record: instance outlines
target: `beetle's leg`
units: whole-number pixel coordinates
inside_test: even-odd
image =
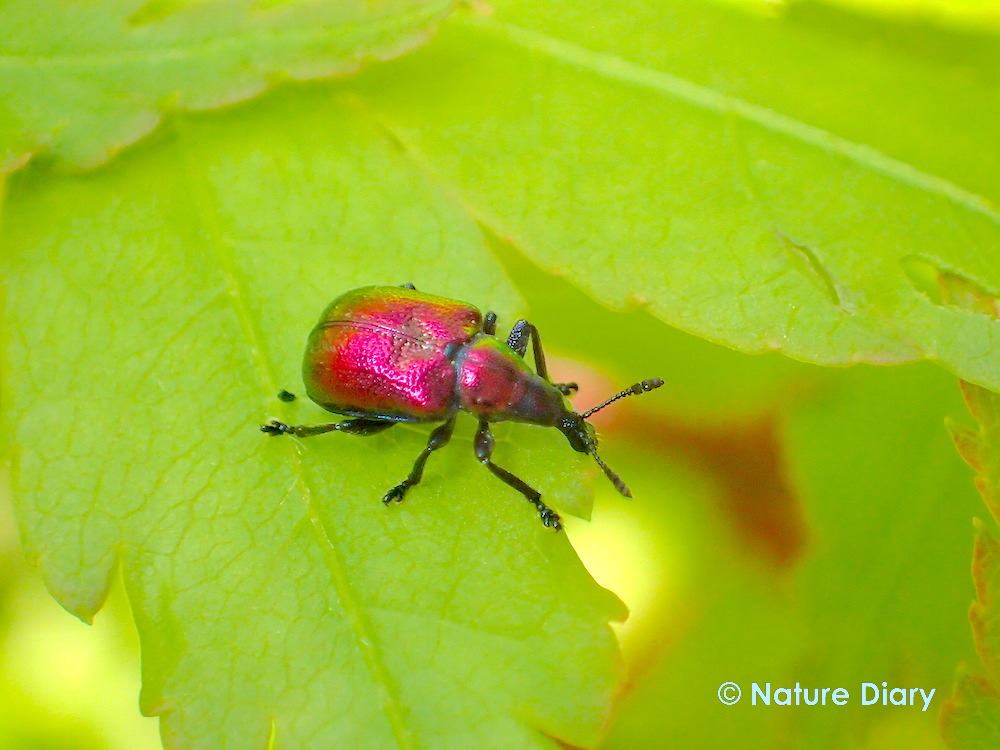
[[[549,380],[546,363],[539,334],[537,327],[525,319],[520,319],[513,327],[507,341],[507,345],[522,357],[526,355],[528,340],[531,339],[534,360],[537,374],[543,378]]]
[[[531,339],[534,361],[535,359],[536,373],[547,380],[549,379],[546,363],[537,327],[523,318],[515,324],[508,338],[507,345],[522,357],[526,354],[528,339]],[[570,395],[578,390],[578,384],[571,382],[569,383],[556,383],[552,384],[564,395]]]
[[[260,427],[260,431],[273,436],[290,434],[300,437],[308,437],[335,431],[361,436],[366,436],[376,434],[394,426],[396,422],[385,420],[376,420],[360,418],[344,420],[340,422],[314,425],[289,425],[277,420],[272,420]]]
[[[421,481],[424,467],[430,454],[448,443],[452,435],[456,420],[454,416],[446,422],[439,426],[431,433],[426,446],[416,460],[409,475],[405,480],[388,491],[383,498],[383,503],[387,505],[392,502],[401,502],[407,490]]]
[[[403,288],[404,288],[412,290],[416,290],[415,286],[412,282],[408,282],[401,285],[399,285]]]
[[[495,312],[489,310],[484,317],[483,328],[483,333],[490,335],[495,335],[496,329],[497,316]]]
[[[559,516],[541,501],[541,495],[522,480],[510,472],[492,462],[491,458],[494,447],[494,438],[487,420],[481,418],[474,442],[474,448],[477,459],[502,481],[519,492],[536,507],[543,524],[547,527],[551,527],[558,531],[562,528]]]

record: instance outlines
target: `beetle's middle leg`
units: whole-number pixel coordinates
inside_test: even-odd
[[[520,319],[513,327],[506,344],[523,358],[526,353],[529,338],[531,340],[533,355],[537,374],[545,379],[549,380],[546,363],[538,329],[526,319]],[[554,383],[555,387],[564,395],[570,395],[578,390],[578,385],[574,383]]]
[[[541,495],[522,480],[510,472],[492,462],[491,458],[494,447],[494,438],[487,420],[481,419],[474,441],[474,448],[477,459],[499,479],[519,492],[536,507],[543,524],[547,527],[551,527],[558,531],[562,528],[560,517],[551,509],[541,501]]]
[[[431,453],[447,444],[451,438],[457,417],[452,416],[449,420],[433,430],[424,449],[416,460],[410,474],[405,480],[388,491],[383,498],[383,503],[387,505],[392,502],[401,502],[407,490],[421,481],[424,467]]]
[[[288,434],[300,437],[308,437],[335,431],[361,436],[373,435],[383,431],[398,423],[387,420],[377,420],[361,418],[355,418],[339,422],[313,425],[290,425],[273,419],[259,428],[262,432],[274,436]]]

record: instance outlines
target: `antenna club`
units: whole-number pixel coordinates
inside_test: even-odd
[[[664,385],[664,381],[659,378],[652,378],[633,384],[628,390],[630,395],[639,395],[645,392],[649,392]]]

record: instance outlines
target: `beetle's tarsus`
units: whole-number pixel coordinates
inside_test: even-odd
[[[273,419],[265,424],[260,426],[260,431],[270,435],[275,436],[292,433],[294,431],[292,427],[282,422]]]
[[[278,399],[284,402],[293,402],[296,398],[295,394],[283,389],[277,395]]]
[[[420,483],[426,462],[431,454],[447,444],[452,435],[456,419],[452,418],[435,428],[430,435],[426,446],[416,460],[408,477],[391,489],[384,495],[382,500],[385,505],[395,502],[402,502],[408,489]]]
[[[571,395],[579,390],[578,384],[574,382],[567,383],[558,383],[554,384],[557,389],[562,395],[567,396]]]
[[[535,504],[542,522],[545,527],[553,528],[555,531],[559,531],[563,528],[561,522],[560,516],[539,500]]]
[[[402,502],[410,485],[406,480],[398,485],[392,488],[383,496],[382,501],[384,505],[388,506],[394,502],[398,504]]]

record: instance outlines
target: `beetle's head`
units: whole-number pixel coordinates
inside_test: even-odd
[[[583,453],[593,453],[597,446],[597,440],[595,428],[580,415],[568,410],[561,418],[557,428],[565,435],[570,445],[575,451]]]
[[[592,415],[619,399],[651,391],[662,386],[664,381],[658,378],[654,378],[637,383],[617,393],[598,405],[582,413],[568,411],[563,414],[556,427],[563,433],[574,450],[591,455],[609,480],[623,496],[631,497],[631,492],[620,478],[600,457],[597,452],[598,441],[594,427],[586,420]]]

